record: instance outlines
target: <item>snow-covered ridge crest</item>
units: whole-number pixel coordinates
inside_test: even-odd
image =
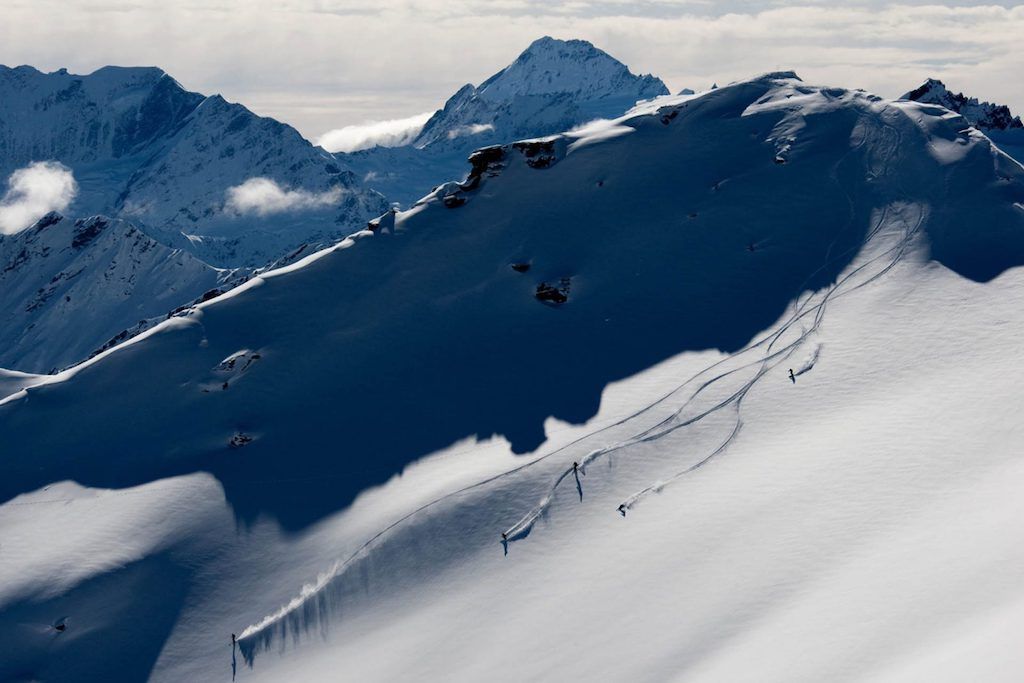
[[[1018,116],[1014,116],[1007,106],[981,101],[973,97],[969,97],[962,93],[952,93],[941,80],[929,78],[919,87],[903,95],[901,99],[939,105],[962,115],[971,124],[983,130],[1007,130],[1024,128],[1024,124]]]

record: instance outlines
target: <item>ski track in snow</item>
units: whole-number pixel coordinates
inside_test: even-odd
[[[596,436],[627,424],[671,400],[686,388],[724,365],[746,358],[758,349],[765,349],[762,357],[725,370],[702,382],[677,409],[664,419],[613,445],[591,451],[579,461],[579,472],[586,475],[586,467],[599,459],[637,444],[656,441],[729,407],[735,412],[730,431],[716,448],[685,468],[628,496],[617,510],[623,514],[651,494],[657,493],[705,465],[726,451],[742,430],[742,401],[752,388],[781,363],[791,357],[821,327],[829,301],[856,292],[881,278],[899,263],[923,226],[926,215],[922,207],[893,200],[884,206],[874,224],[861,241],[835,256],[831,252],[853,222],[855,215],[853,199],[847,196],[851,209],[847,223],[837,231],[822,265],[808,277],[800,291],[834,261],[849,255],[851,251],[864,251],[884,229],[898,222],[903,225],[903,234],[896,244],[853,269],[830,286],[798,298],[793,313],[775,328],[736,352],[709,365],[651,403],[628,415],[568,443],[527,463],[444,495],[413,510],[374,534],[345,559],[337,561],[314,581],[304,585],[297,596],[278,610],[242,630],[238,642],[241,653],[251,667],[258,653],[269,648],[279,636],[283,642],[289,633],[295,638],[318,622],[323,625],[327,618],[326,593],[359,560],[365,557],[382,538],[429,508],[462,494],[514,475],[565,452]],[[559,487],[575,471],[571,464],[557,476],[531,511],[506,530],[501,541],[507,554],[509,544],[526,538],[551,507]],[[680,416],[710,387],[750,368],[756,368],[752,375],[724,399],[686,419]],[[881,126],[895,134],[895,140],[887,145],[881,166],[890,171],[903,135],[883,119]],[[775,346],[793,327],[813,314],[812,323],[793,340],[776,350]],[[820,352],[819,344],[800,370],[800,375],[812,368]],[[908,211],[916,212],[912,228],[903,214],[889,220],[895,208],[902,214]],[[836,171],[852,153],[866,145],[866,136],[836,164]],[[882,268],[863,277],[862,272],[890,257]]]

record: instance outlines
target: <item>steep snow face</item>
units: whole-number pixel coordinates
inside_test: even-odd
[[[957,115],[935,106],[807,85],[784,73],[647,105],[629,116],[568,135],[484,149],[473,156],[467,181],[444,184],[410,211],[386,214],[366,231],[280,271],[266,274],[68,372],[0,401],[0,520],[8,562],[0,564],[0,643],[10,644],[0,679],[109,676],[112,661],[138,679],[208,680],[235,670],[239,680],[325,679],[340,670],[358,680],[768,680],[935,679],[1013,680],[1021,654],[1007,642],[1022,622],[1019,429],[1020,393],[1012,359],[1019,343],[1024,261],[1024,171]],[[961,652],[952,668],[935,662]]]
[[[972,125],[983,130],[1003,130],[1024,128],[1019,116],[1013,116],[1008,107],[987,102],[981,102],[976,98],[968,97],[962,93],[951,93],[941,81],[929,78],[924,84],[906,94],[901,98],[931,104],[937,104],[962,115]]]
[[[439,181],[458,177],[464,167],[464,157],[475,148],[496,143],[557,133],[595,119],[619,116],[639,101],[669,94],[664,82],[650,75],[635,75],[623,64],[585,40],[565,41],[544,37],[531,44],[513,63],[478,86],[466,85],[457,92],[427,122],[417,139],[408,147],[366,150],[348,157],[354,169],[365,177],[367,184],[380,190],[391,199],[406,205],[425,194]]]
[[[940,80],[929,79],[916,89],[905,94],[903,99],[938,105],[962,115],[968,122],[988,135],[1003,151],[1024,165],[1024,126],[1019,117],[1012,114],[1007,106],[980,101],[975,98],[970,98],[963,94],[950,92]]]
[[[0,237],[0,366],[46,373],[85,358],[123,330],[166,313],[181,303],[189,302],[214,287],[225,275],[186,252],[171,249],[155,241],[130,224],[100,216],[76,221],[51,213],[31,227],[15,235]]]
[[[30,67],[0,68],[0,173],[8,173],[33,161],[58,161],[71,168],[79,187],[78,199],[68,212],[75,215],[105,214],[133,221],[166,245],[188,249],[219,266],[260,266],[303,243],[341,236],[387,208],[379,194],[367,191],[332,156],[303,139],[294,129],[271,119],[256,116],[241,105],[187,91],[160,69],[107,67],[83,77],[63,70],[45,75]],[[230,191],[256,177],[272,182],[283,192],[295,192],[330,199],[315,205],[294,206],[271,217],[261,212],[239,212],[226,205]]]

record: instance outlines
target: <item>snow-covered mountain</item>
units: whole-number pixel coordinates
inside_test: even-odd
[[[58,161],[71,169],[80,188],[69,215],[103,214],[129,220],[166,245],[188,249],[204,260],[218,266],[260,266],[309,241],[324,241],[347,234],[387,208],[383,197],[365,189],[333,156],[307,142],[291,127],[257,115],[216,95],[209,97],[187,91],[161,69],[106,67],[84,77],[61,70],[47,75],[27,66],[0,68],[0,174],[6,175],[34,161]]]
[[[476,87],[470,84],[463,86],[425,125],[413,145],[419,147],[437,144],[446,145],[461,138],[472,138],[475,143],[535,137],[568,129],[582,122],[621,115],[638,101],[670,94],[662,80],[650,75],[635,76],[625,65],[587,41],[579,40],[566,41],[544,37],[535,41],[511,64]]]
[[[934,79],[929,79],[919,87],[905,94],[902,99],[938,105],[962,115],[968,123],[982,131],[1005,152],[1024,165],[1024,125],[1019,116],[1013,115],[1007,106],[984,102],[979,102],[978,98],[969,97],[961,93],[951,93],[941,81]]]
[[[465,157],[474,149],[487,145],[558,133],[595,119],[619,116],[639,101],[669,94],[662,80],[650,75],[633,75],[625,65],[587,41],[544,37],[535,41],[510,65],[477,86],[467,84],[457,91],[428,121],[412,143],[402,147],[370,149],[338,157],[346,160],[367,182],[393,200],[407,205],[424,195],[439,182],[463,176]]]
[[[939,105],[962,115],[972,125],[984,131],[1016,129],[1024,128],[1019,116],[1014,116],[1007,106],[986,102],[980,102],[977,98],[969,97],[961,93],[954,93],[948,90],[944,83],[940,80],[929,78],[919,87],[903,95],[904,99]]]
[[[1024,553],[1019,362],[1024,265],[1024,170],[958,115],[938,106],[804,84],[788,72],[645,105],[619,120],[565,136],[484,149],[473,156],[470,175],[330,249],[258,278],[81,365],[0,401],[0,678],[19,680],[333,680],[362,680],[1013,681],[1020,672]]]
[[[180,304],[189,302],[231,277],[231,273],[216,270],[185,251],[167,248],[127,222],[100,217],[73,220],[51,213],[26,230],[10,236],[0,235],[0,367],[15,367],[29,372],[46,373],[83,359],[125,329],[166,313]]]

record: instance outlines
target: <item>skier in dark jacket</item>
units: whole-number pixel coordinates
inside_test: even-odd
[[[789,377],[794,385],[795,383],[795,377],[794,372],[792,368],[790,368],[789,371]]]

